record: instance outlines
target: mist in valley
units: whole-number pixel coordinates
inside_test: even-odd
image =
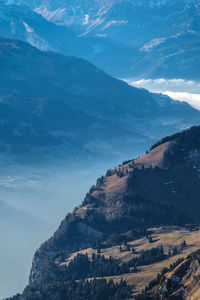
[[[105,174],[108,169],[116,166],[127,159],[137,157],[145,152],[150,145],[146,144],[141,144],[137,147],[124,150],[120,153],[116,153],[114,157],[110,156],[105,159],[87,159],[80,161],[63,161],[47,164],[40,167],[36,166],[25,165],[21,166],[17,165],[1,166],[0,179],[0,233],[1,237],[0,276],[0,299],[11,296],[22,291],[27,282],[30,271],[33,256],[37,248],[54,233],[63,218],[77,206],[80,205],[89,189],[92,185],[96,183],[96,179]]]

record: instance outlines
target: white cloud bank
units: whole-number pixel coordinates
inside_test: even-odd
[[[132,85],[136,87],[148,89],[150,91],[156,93],[161,93],[167,95],[173,99],[176,100],[183,102],[183,101],[186,102],[196,109],[200,110],[200,82],[192,81],[194,80],[174,79],[169,79],[160,78],[156,79],[144,79],[138,80],[136,81],[131,79],[125,80],[127,82]]]
[[[182,102],[186,102],[196,109],[200,110],[200,94],[195,94],[184,92],[178,92],[166,91],[161,93],[167,95],[171,98],[175,100],[181,101]]]

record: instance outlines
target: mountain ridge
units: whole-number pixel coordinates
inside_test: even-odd
[[[170,134],[183,127],[188,127],[199,123],[200,112],[183,103],[176,102],[165,96],[152,94],[146,90],[134,88],[122,81],[113,78],[87,61],[72,57],[56,54],[52,52],[43,52],[21,41],[5,39],[0,39],[0,55],[1,69],[0,75],[1,81],[0,87],[1,107],[1,123],[2,139],[1,144],[2,154],[12,157],[15,161],[20,161],[21,157],[37,155],[37,159],[44,157],[45,148],[45,158],[56,157],[93,157],[98,156],[102,145],[107,145],[121,152],[121,139],[123,135],[123,147],[129,151],[131,140],[149,144],[153,136],[161,136],[161,131]]]

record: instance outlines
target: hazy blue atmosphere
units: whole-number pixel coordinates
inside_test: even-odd
[[[89,189],[96,181],[96,179],[105,174],[108,169],[116,166],[128,157],[128,154],[122,155],[118,154],[117,158],[101,161],[91,160],[81,161],[73,164],[64,160],[58,165],[45,166],[42,168],[32,166],[26,167],[14,166],[4,169],[0,175],[0,217],[1,250],[0,263],[1,267],[0,272],[0,299],[7,297],[22,291],[28,279],[34,253],[43,241],[49,238],[57,228],[61,220],[65,217],[67,213],[72,211],[75,207],[80,205]],[[133,151],[133,157],[137,157],[145,151],[147,145],[144,145],[144,149]]]
[[[1,241],[1,254],[0,263],[1,267],[0,276],[0,295],[1,299],[7,296],[11,296],[16,293],[23,290],[29,274],[33,255],[35,251],[43,241],[49,238],[54,232],[65,215],[81,203],[90,187],[95,182],[94,178],[97,178],[104,173],[110,164],[100,165],[96,163],[82,166],[79,168],[64,163],[58,169],[58,166],[43,169],[27,168],[27,170],[19,167],[14,172],[10,171],[1,176],[1,193],[0,197],[1,215],[0,227]]]
[[[96,292],[97,299],[126,300],[145,289],[149,283],[147,274],[140,273],[142,268],[163,261],[173,258],[173,263],[177,262],[176,255],[191,255],[190,243],[196,251],[200,244],[199,210],[200,146],[200,26],[200,0],[62,0],[0,0],[0,242],[0,300],[72,300],[88,300],[84,293]],[[85,257],[88,268],[81,278],[82,265],[80,261],[69,267],[74,253],[90,248],[94,254],[104,253],[103,263],[93,256],[95,268],[91,267],[93,261]],[[125,282],[118,285],[114,282],[109,286],[106,281],[100,285],[80,283],[81,279],[122,275]],[[156,289],[146,289],[151,300],[162,294],[159,284],[165,285],[169,297],[173,291],[168,291],[164,272]],[[185,282],[179,281],[185,296],[179,300],[188,300],[193,294],[186,295]],[[126,274],[130,275],[135,287],[131,287],[126,282]],[[160,230],[161,226],[169,226],[169,232]],[[110,253],[114,255],[113,262],[108,260]],[[152,237],[150,228],[155,228]],[[152,249],[155,244],[155,258]],[[140,278],[145,279],[139,286]],[[17,293],[23,294],[12,298]],[[169,234],[166,238],[161,234]],[[169,244],[161,244],[169,240]],[[151,280],[158,275],[153,274]],[[177,241],[172,239],[176,235]],[[167,263],[162,266],[169,267]]]

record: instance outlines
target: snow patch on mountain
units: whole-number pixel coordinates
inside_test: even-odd
[[[35,33],[33,28],[29,26],[26,22],[23,21],[23,24],[26,31],[26,35],[27,41],[28,42],[32,45],[43,51],[51,50],[51,46],[48,43],[48,42],[43,39],[38,35]]]
[[[143,51],[148,52],[153,48],[165,42],[167,38],[156,38],[152,40],[148,43],[143,46],[140,50]]]
[[[54,10],[49,10],[48,7],[46,7],[42,5],[42,6],[36,8],[34,11],[39,14],[43,16],[43,17],[49,21],[56,22],[63,18],[63,17],[65,14],[66,8],[58,8]]]
[[[23,22],[23,24],[25,28],[28,33],[33,33],[34,31],[34,29],[29,26],[26,22]]]
[[[171,39],[175,39],[182,35],[184,33],[182,32],[180,33],[178,33],[174,35],[167,37],[155,38],[153,39],[149,42],[144,45],[140,50],[141,51],[149,52],[150,51],[154,48],[163,43],[167,40]]]
[[[103,30],[104,30],[112,26],[113,25],[120,25],[127,24],[128,21],[126,20],[114,20],[110,21],[100,29]]]
[[[84,25],[88,24],[89,22],[89,18],[91,17],[87,14],[86,14],[84,19],[82,23]]]

